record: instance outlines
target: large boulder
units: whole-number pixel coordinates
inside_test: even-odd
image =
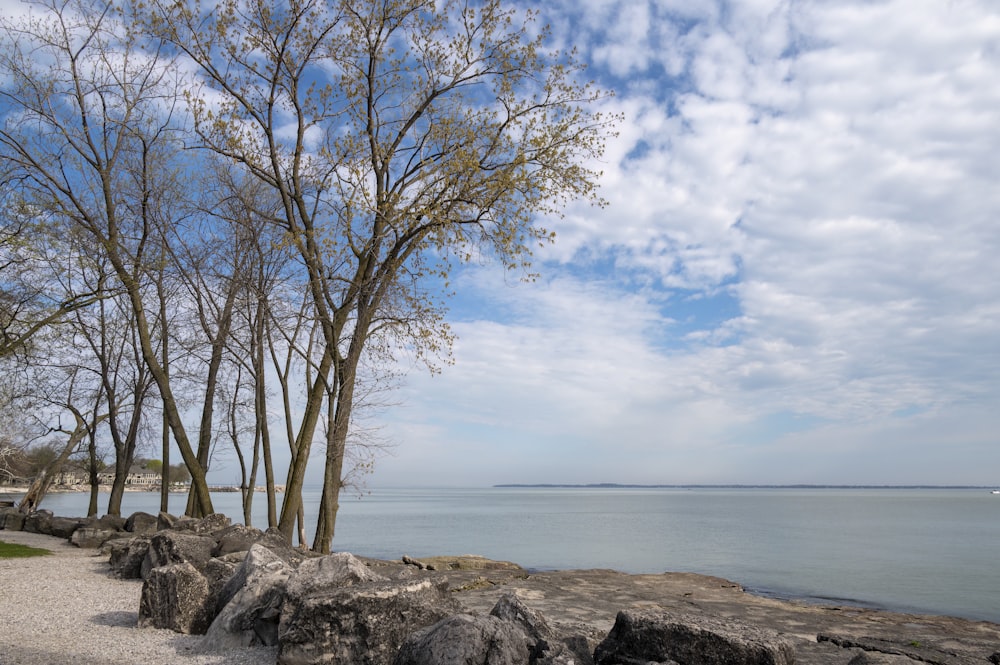
[[[265,547],[254,545],[216,598],[217,615],[208,630],[203,644],[215,651],[223,651],[233,648],[259,645],[272,646],[278,644],[278,625],[288,580],[295,570],[282,559]]]
[[[540,613],[528,607],[514,593],[504,593],[492,609],[489,615],[517,626],[528,638],[532,665],[584,665],[594,662],[585,636],[575,635],[564,638],[555,632]]]
[[[74,545],[80,548],[91,549],[99,549],[108,541],[118,538],[120,534],[118,531],[106,528],[90,526],[81,526],[75,530],[70,538],[70,542]]]
[[[139,579],[143,577],[142,570],[149,549],[151,538],[147,536],[136,536],[109,540],[102,545],[102,551],[106,549],[109,554],[109,563],[112,575],[120,579]]]
[[[72,537],[73,533],[84,524],[88,520],[77,518],[70,518],[53,516],[49,524],[49,535],[68,540]]]
[[[185,562],[191,563],[195,568],[202,570],[212,557],[212,553],[216,545],[215,540],[209,536],[197,535],[193,533],[173,531],[159,531],[151,538],[145,561],[142,565],[142,577],[146,577],[151,569],[176,563]]]
[[[619,665],[635,663],[662,662],[738,665],[791,665],[794,661],[794,652],[791,644],[775,631],[730,620],[725,621],[701,615],[673,614],[651,611],[623,611],[618,613],[613,629],[595,651],[594,657],[596,665]]]
[[[37,510],[27,515],[24,520],[23,531],[46,535],[51,535],[51,530],[52,520],[54,516],[52,512],[47,510]]]
[[[321,663],[350,663],[354,665],[389,665],[408,636],[459,611],[456,601],[448,595],[444,583],[436,584],[427,579],[407,582],[380,581],[329,589],[316,589],[307,594],[293,592],[293,587],[301,590],[310,586],[300,582],[309,561],[303,563],[290,582],[279,624],[279,665],[303,665]]]
[[[3,521],[2,528],[6,530],[17,531],[23,530],[25,521],[25,516],[17,510],[8,511],[3,517]]]
[[[124,526],[125,531],[138,535],[150,535],[155,533],[158,529],[159,522],[158,517],[146,512],[135,512],[126,519]]]
[[[410,636],[401,647],[392,665],[527,665],[530,659],[529,638],[516,624],[491,616],[476,616],[461,614],[446,618],[433,625]]]
[[[342,552],[303,561],[298,567],[297,573],[289,582],[289,594],[295,598],[305,598],[343,587],[382,581],[386,581],[386,578],[374,572],[359,559],[350,553]]]
[[[248,552],[253,545],[261,541],[264,537],[264,532],[259,529],[239,524],[235,524],[215,534],[217,545],[212,555],[217,557],[236,552]]]
[[[173,523],[168,527],[176,531],[188,531],[197,534],[211,534],[225,529],[231,525],[231,519],[227,516],[221,513],[214,513],[202,518],[195,518],[185,517],[175,518]],[[161,513],[161,516],[166,514]]]
[[[183,634],[201,634],[206,631],[211,620],[210,593],[208,581],[194,566],[187,562],[183,562],[151,569],[143,584],[140,602],[138,626],[169,629]]]

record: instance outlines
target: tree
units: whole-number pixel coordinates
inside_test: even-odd
[[[177,94],[177,69],[157,52],[143,52],[145,37],[115,19],[112,4],[103,0],[48,0],[34,4],[43,14],[16,22],[0,18],[4,44],[0,52],[0,74],[4,80],[0,100],[9,117],[0,131],[0,150],[18,179],[18,191],[28,208],[49,224],[67,224],[91,236],[108,261],[131,308],[141,356],[157,386],[172,435],[192,475],[192,487],[197,499],[194,514],[213,513],[204,470],[191,444],[171,382],[154,346],[154,323],[147,312],[144,288],[157,233],[163,233],[162,224],[170,218],[163,207],[172,200],[165,188],[171,186],[177,146],[172,113]]]
[[[298,432],[279,527],[290,540],[310,450],[321,414],[328,414],[323,497],[313,549],[328,552],[333,537],[359,369],[371,343],[404,346],[430,358],[450,344],[441,303],[425,290],[428,279],[446,279],[453,264],[491,253],[512,270],[527,270],[532,248],[553,238],[536,220],[558,212],[570,198],[595,201],[596,172],[587,165],[601,155],[610,120],[592,112],[592,104],[604,94],[579,79],[582,68],[572,53],[545,52],[546,29],[535,29],[533,14],[520,15],[497,0],[476,3],[453,0],[289,0],[226,0],[208,5],[158,2],[133,5],[148,27],[199,66],[205,89],[189,98],[201,145],[229,160],[274,192],[279,211],[257,210],[257,217],[280,227],[305,270],[312,311],[321,328],[323,342]]]

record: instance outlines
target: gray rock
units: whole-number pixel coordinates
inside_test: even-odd
[[[216,599],[218,613],[208,630],[203,644],[213,651],[223,651],[233,648],[259,645],[272,646],[278,644],[278,625],[288,580],[294,571],[292,567],[268,549],[258,545],[254,545]]]
[[[6,512],[3,522],[3,528],[7,530],[16,531],[20,531],[24,530],[25,516],[17,510]]]
[[[105,549],[109,550],[109,563],[113,577],[121,579],[139,579],[143,577],[142,568],[147,556],[151,538],[147,536],[137,536],[128,538],[120,538],[107,541],[102,547],[102,551]]]
[[[135,512],[126,519],[124,526],[125,531],[139,535],[153,534],[157,531],[159,522],[158,517],[148,513],[142,512]]]
[[[232,578],[238,566],[236,562],[226,561],[216,558],[211,558],[200,571],[206,578],[213,601],[211,605],[213,619],[217,611],[215,599],[219,597],[228,581]]]
[[[304,598],[340,588],[373,582],[386,581],[386,578],[375,573],[358,558],[349,553],[335,553],[326,556],[305,560],[298,566],[298,571],[289,582],[288,594],[297,598]]]
[[[126,519],[115,515],[104,515],[99,518],[90,518],[89,526],[99,526],[105,528],[113,529],[119,531],[124,531],[125,529]]]
[[[572,636],[566,639],[556,634],[540,613],[528,607],[514,593],[504,593],[491,610],[490,615],[517,626],[530,640],[530,659],[532,664],[543,665],[580,665],[594,662],[585,636]]]
[[[195,568],[202,570],[210,559],[216,544],[214,539],[208,536],[197,535],[193,533],[181,532],[171,530],[158,532],[151,537],[145,561],[143,563],[142,572],[144,579],[151,569],[176,563],[185,562],[191,563]]]
[[[231,519],[222,513],[215,513],[199,519],[195,518],[183,517],[177,519],[171,528],[175,530],[189,531],[196,534],[211,534],[225,529],[231,525]]]
[[[955,648],[955,644],[948,640],[942,643],[937,640],[914,639],[913,632],[904,637],[906,633],[879,637],[821,633],[817,637],[817,642],[834,644],[845,649],[863,649],[868,658],[878,658],[879,654],[903,657],[909,660],[937,665],[981,665],[985,656],[977,653],[965,653]],[[909,661],[887,661],[894,663],[905,663]]]
[[[75,531],[88,521],[87,520],[78,518],[70,518],[53,516],[49,524],[49,535],[69,540]]]
[[[292,588],[297,587],[300,591],[311,586],[300,580],[311,561],[305,561],[290,581],[279,625],[279,649],[278,664],[283,665],[302,665],[318,663],[350,663],[354,665],[390,665],[407,636],[458,612],[457,602],[447,594],[445,583],[435,584],[426,579],[404,583],[383,581],[316,591],[310,594],[293,593]]]
[[[791,644],[775,631],[730,620],[723,621],[706,616],[643,611],[623,611],[618,614],[612,631],[595,650],[594,658],[596,665],[622,665],[636,663],[675,661],[686,664],[765,665],[791,665],[794,661],[794,652]]]
[[[529,638],[515,623],[492,616],[476,616],[460,614],[445,619],[409,637],[402,646],[392,665],[526,665],[530,660]]]
[[[212,556],[218,557],[235,552],[245,552],[250,550],[253,545],[261,541],[264,537],[264,532],[253,527],[248,527],[241,524],[235,524],[214,535],[218,542]]]
[[[28,514],[25,518],[23,526],[23,531],[45,535],[51,535],[51,525],[53,517],[53,512],[46,510],[39,510]]]
[[[169,629],[179,633],[190,634],[203,634],[210,624],[208,603],[210,599],[208,582],[202,574],[188,562],[183,562],[152,569],[143,584],[140,602],[138,624],[140,628],[148,627]]]
[[[88,526],[81,526],[75,530],[69,540],[74,545],[80,548],[89,549],[99,549],[108,541],[119,537],[120,533],[117,531],[105,528]]]
[[[179,518],[168,513],[162,511],[157,514],[157,530],[165,530],[174,528],[179,519]]]
[[[852,659],[848,665],[913,665],[922,661],[916,661],[903,655],[872,652],[863,651]]]

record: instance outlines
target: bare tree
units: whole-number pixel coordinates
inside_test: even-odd
[[[581,68],[571,54],[544,52],[546,33],[494,0],[477,3],[421,0],[251,1],[224,0],[205,12],[190,4],[145,3],[147,24],[200,67],[207,94],[191,96],[198,135],[203,145],[237,164],[274,191],[282,206],[271,221],[285,232],[307,274],[311,306],[323,332],[322,354],[307,399],[278,528],[290,539],[310,450],[322,413],[333,424],[327,437],[323,496],[314,549],[329,552],[335,524],[359,366],[373,334],[405,338],[408,347],[432,354],[449,345],[441,307],[421,286],[429,276],[446,276],[451,262],[490,252],[512,269],[525,269],[532,246],[550,241],[551,233],[533,223],[538,216],[557,213],[567,198],[594,198],[595,173],[586,163],[601,154],[607,122],[589,108],[602,95],[577,79]]]
[[[171,383],[154,346],[153,326],[147,311],[144,288],[158,224],[165,220],[155,203],[171,199],[162,190],[174,183],[161,176],[173,174],[174,134],[172,107],[176,98],[176,71],[162,55],[142,49],[146,38],[115,19],[112,4],[103,0],[44,1],[32,5],[42,12],[17,22],[0,19],[4,45],[0,52],[0,71],[6,80],[0,94],[12,115],[0,133],[0,150],[19,177],[19,194],[33,210],[40,211],[49,223],[67,223],[90,235],[105,255],[131,307],[142,357],[157,386],[173,437],[190,472],[197,503],[190,512],[203,515],[213,512],[204,470],[192,446]]]

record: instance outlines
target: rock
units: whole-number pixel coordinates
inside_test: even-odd
[[[727,665],[791,665],[794,661],[794,652],[791,644],[775,631],[730,620],[725,621],[705,616],[643,611],[623,611],[618,613],[612,632],[595,649],[594,660],[597,665],[616,665],[638,663],[675,661],[679,663],[723,663]]]
[[[49,524],[49,535],[69,540],[73,534],[87,520],[83,519],[69,518],[53,516]]]
[[[214,513],[199,519],[185,518],[179,518],[173,528],[180,530],[190,531],[196,534],[211,534],[225,529],[231,525],[231,519],[222,513]]]
[[[821,633],[817,637],[817,642],[834,644],[845,649],[863,649],[868,658],[878,658],[880,654],[902,657],[907,660],[885,661],[891,663],[906,663],[912,661],[941,665],[974,665],[981,664],[984,656],[960,653],[955,650],[953,644],[948,643],[942,644],[934,640],[915,639],[901,635],[879,637]],[[880,663],[884,661],[872,660],[871,662]]]
[[[166,530],[174,528],[179,519],[179,518],[168,513],[162,511],[157,514],[157,531]]]
[[[279,625],[279,665],[303,665],[317,663],[350,663],[354,665],[390,665],[407,636],[458,612],[457,603],[448,595],[444,583],[436,584],[427,579],[405,583],[381,581],[330,589],[316,589],[312,594],[302,594],[302,590],[311,586],[301,579],[312,561],[305,561],[290,581]],[[300,593],[293,593],[294,586]]]
[[[235,552],[245,552],[250,550],[253,545],[264,538],[264,532],[258,529],[240,524],[231,526],[216,534],[218,544],[213,552],[213,556],[218,557]]]
[[[143,579],[150,570],[157,567],[183,562],[191,563],[195,568],[202,570],[210,559],[216,544],[213,538],[185,532],[171,531],[158,532],[152,536],[142,570]]]
[[[517,665],[530,663],[529,637],[516,624],[491,616],[476,616],[460,614],[442,620],[414,634],[405,641],[392,665]]]
[[[124,530],[131,533],[138,535],[155,533],[158,529],[159,522],[158,517],[144,512],[136,512],[128,517],[124,525]]]
[[[138,536],[129,538],[123,538],[107,541],[101,549],[109,548],[109,563],[113,577],[121,579],[139,579],[143,577],[142,568],[147,556],[151,538],[147,536]]]
[[[142,628],[148,627],[169,629],[179,633],[190,634],[203,634],[210,624],[208,603],[210,599],[208,580],[188,561],[154,568],[150,571],[143,584],[140,602],[138,626]]]
[[[528,607],[514,593],[505,593],[491,610],[490,615],[517,626],[529,639],[531,663],[541,665],[577,665],[594,662],[585,636],[573,636],[569,639],[563,639],[556,634],[540,613]]]
[[[31,513],[24,518],[23,530],[28,532],[46,535],[51,535],[51,525],[53,517],[53,512],[46,510],[39,510]]]
[[[25,516],[16,510],[5,513],[3,524],[3,528],[7,530],[16,531],[20,531],[24,530]]]
[[[211,558],[200,571],[205,576],[209,586],[209,590],[212,597],[211,610],[211,618],[214,618],[217,613],[216,599],[218,599],[228,581],[232,578],[238,566],[236,562],[226,561],[216,558]]]
[[[443,571],[452,570],[523,570],[520,566],[512,562],[492,560],[478,555],[462,555],[460,556],[445,556],[425,557],[418,560],[407,557],[409,565],[417,565],[429,570]]]
[[[847,665],[913,665],[919,662],[902,655],[879,653],[863,651],[851,660]]]
[[[222,651],[233,648],[259,645],[272,646],[277,645],[279,620],[288,580],[295,570],[285,561],[263,546],[253,545],[243,562],[225,585],[216,599],[218,613],[208,630],[203,644],[213,651]]]
[[[125,530],[126,519],[115,515],[105,515],[98,518],[90,518],[89,526],[99,526],[103,528],[113,529],[120,532]]]
[[[74,545],[80,548],[89,549],[99,549],[108,541],[116,538],[121,534],[117,531],[99,527],[82,526],[75,530],[69,540]]]
[[[297,598],[303,598],[335,590],[342,587],[381,581],[386,581],[386,578],[374,572],[359,559],[349,553],[335,553],[326,556],[305,560],[298,567],[297,572],[289,582],[288,594]]]

